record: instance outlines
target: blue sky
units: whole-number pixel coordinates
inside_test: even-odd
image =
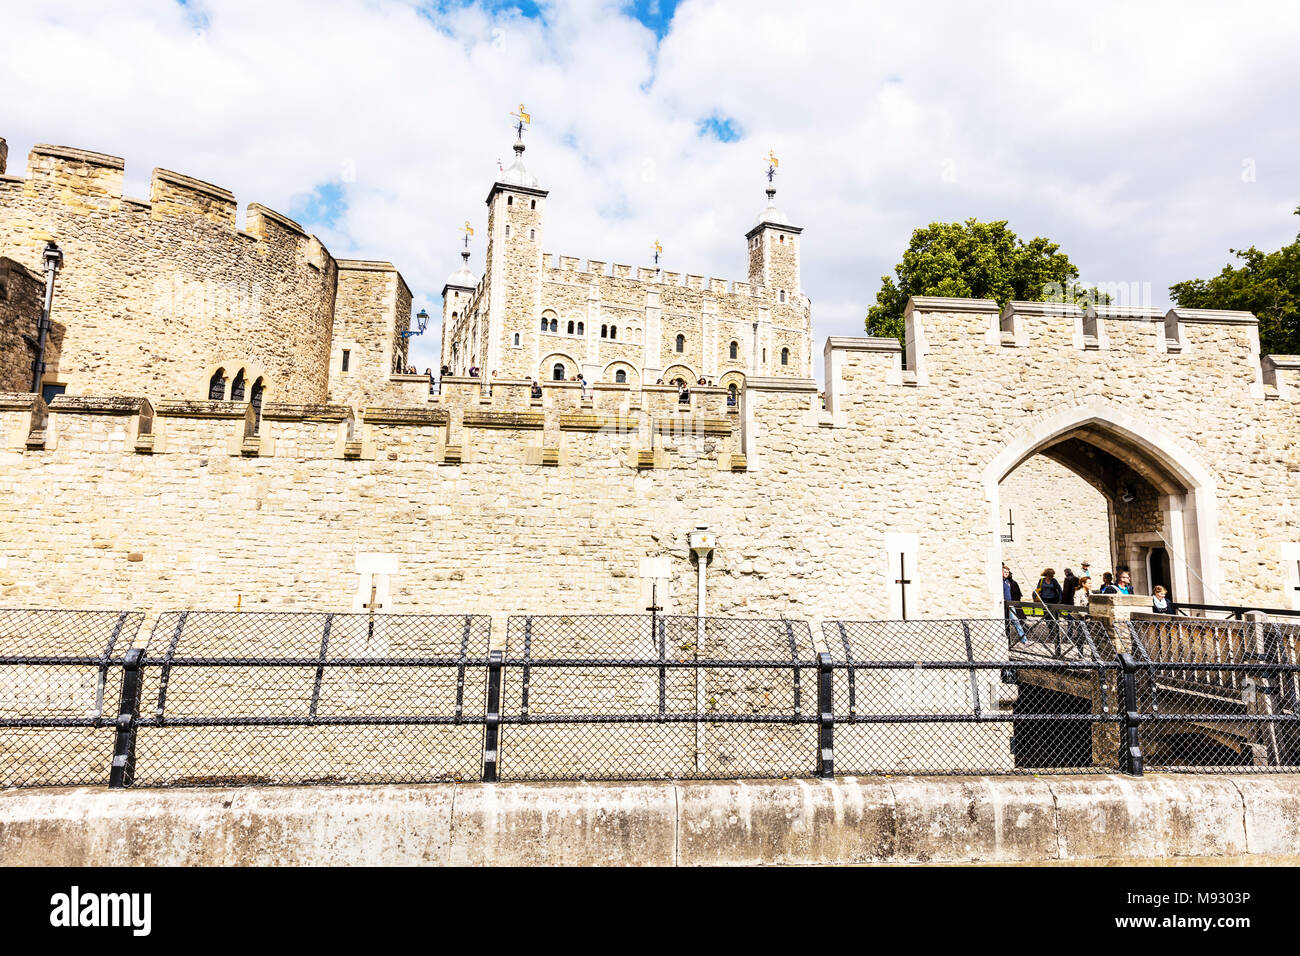
[[[462,223],[478,228],[470,268],[482,271],[483,202],[499,161],[510,162],[511,114],[522,101],[532,114],[526,163],[550,193],[542,246],[550,253],[645,265],[658,238],[668,270],[745,279],[744,233],[765,202],[765,156],[773,149],[780,159],[777,205],[804,228],[802,284],[812,300],[816,339],[863,333],[863,316],[917,227],[935,221],[1007,219],[1022,237],[1048,236],[1074,260],[1086,282],[1128,289],[1162,307],[1170,283],[1219,271],[1233,247],[1277,248],[1300,228],[1300,125],[1290,121],[1300,97],[1293,38],[1300,34],[1300,4],[1099,1],[1082,8],[1011,1],[995,5],[765,0],[558,0],[543,3],[430,0],[221,0],[64,0],[59,5],[10,5],[0,40],[0,83],[8,94],[0,131],[10,144],[10,173],[19,174],[34,142],[60,143],[124,156],[127,195],[147,196],[153,166],[173,169],[232,189],[242,207],[255,200],[299,219],[338,256],[392,260],[414,290],[416,307],[439,313],[442,282],[458,265]],[[415,347],[419,366],[436,365],[436,326]]]

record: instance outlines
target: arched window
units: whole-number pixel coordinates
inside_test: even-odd
[[[218,369],[211,378],[209,388],[209,400],[220,401],[224,399],[225,395],[225,382],[224,369]]]
[[[530,209],[535,210],[536,208],[536,200],[534,199],[530,201]]]
[[[529,240],[535,240],[535,229],[529,229]]]
[[[579,321],[577,324],[577,334],[580,336],[585,334],[584,323]]]
[[[786,291],[783,289],[779,291],[779,302],[783,304],[786,302]]]
[[[244,370],[240,369],[232,383],[231,388],[230,401],[243,401],[245,396],[245,381]]]
[[[609,338],[612,340],[616,339],[617,334],[617,330],[616,326],[610,325],[610,334]]]
[[[504,234],[506,238],[509,238],[511,234],[511,228],[509,224],[505,224]]]
[[[558,332],[558,320],[553,318],[550,322],[550,326],[549,331],[553,333]]]
[[[733,382],[728,387],[728,397],[727,401],[728,405],[733,406],[737,404],[738,392],[737,385]]]
[[[675,340],[675,351],[678,353],[684,353],[685,340],[684,335],[678,334]]]
[[[520,346],[521,340],[520,333],[514,333],[513,338],[513,345],[516,347]]]
[[[603,339],[608,337],[608,325],[601,325],[600,337]]]
[[[541,331],[545,333],[548,329],[548,321],[544,316],[541,320]]]
[[[783,348],[781,352],[781,357],[780,361],[783,366],[789,364],[790,351],[789,348]]]
[[[620,369],[615,372],[615,383],[626,383],[627,379],[626,370]]]
[[[732,341],[729,347],[729,357],[732,361],[738,359],[738,348],[739,350],[738,342]]]
[[[250,400],[255,412],[255,427],[260,427],[263,397],[264,390],[263,379],[258,378],[253,385],[251,391]]]
[[[553,381],[565,381],[565,369],[563,364],[557,362],[553,367]]]
[[[509,195],[507,197],[507,205],[510,206],[513,204],[513,196]]]
[[[567,333],[571,335],[575,333],[575,324],[571,319],[567,324]]]

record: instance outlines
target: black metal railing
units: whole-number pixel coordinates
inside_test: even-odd
[[[143,613],[123,611],[74,611],[43,609],[0,609],[0,786],[76,785],[102,782],[113,751],[113,727],[118,711],[120,652],[134,641],[144,619]]]
[[[482,616],[177,611],[159,615],[146,642],[132,648],[143,618],[136,612],[0,611],[0,660],[6,704],[0,718],[0,784],[11,786],[108,783],[113,786],[528,780],[807,777],[840,774],[994,774],[1095,771],[1300,771],[1300,624],[1159,617],[1118,622],[1050,616],[1018,630],[1016,620],[826,621],[817,646],[806,621],[647,615],[521,615],[510,617],[502,646],[493,648],[490,620]]]

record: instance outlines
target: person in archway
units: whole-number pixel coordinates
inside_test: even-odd
[[[1132,595],[1134,592],[1131,582],[1130,574],[1128,570],[1121,570],[1118,576],[1117,587],[1118,593]]]
[[[1153,595],[1152,604],[1154,613],[1167,614],[1173,614],[1172,605],[1168,598],[1166,588],[1162,585],[1157,585],[1153,590]]]
[[[1079,583],[1079,578],[1075,576],[1071,568],[1067,567],[1064,571],[1064,575],[1061,584],[1062,594],[1061,603],[1067,605],[1072,605],[1074,595]]]
[[[1062,589],[1060,584],[1055,578],[1054,568],[1045,568],[1035,591],[1035,598],[1045,605],[1062,604]]]
[[[1017,605],[1022,599],[1022,592],[1020,587],[1013,577],[1009,567],[1003,562],[1002,568],[1004,606],[1006,610],[1006,617],[1018,635],[1019,642],[1023,644],[1027,643],[1026,633],[1021,622],[1025,615],[1023,609]],[[1012,628],[1008,627],[1008,637],[1010,641]]]

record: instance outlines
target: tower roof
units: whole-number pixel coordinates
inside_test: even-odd
[[[547,191],[542,188],[539,181],[526,168],[523,161],[525,146],[522,141],[516,141],[513,145],[516,157],[513,163],[499,174],[489,194],[488,202],[498,189],[506,188],[542,196],[547,195]]]
[[[775,187],[769,185],[766,191],[768,199],[767,207],[756,216],[747,236],[751,236],[759,229],[766,226],[777,226],[794,233],[802,232],[802,227],[795,226],[790,219],[776,207],[774,198],[776,192]]]
[[[448,287],[474,289],[477,285],[478,281],[468,266],[470,253],[467,249],[462,252],[462,264],[460,268],[449,276],[444,285],[444,290]]]

